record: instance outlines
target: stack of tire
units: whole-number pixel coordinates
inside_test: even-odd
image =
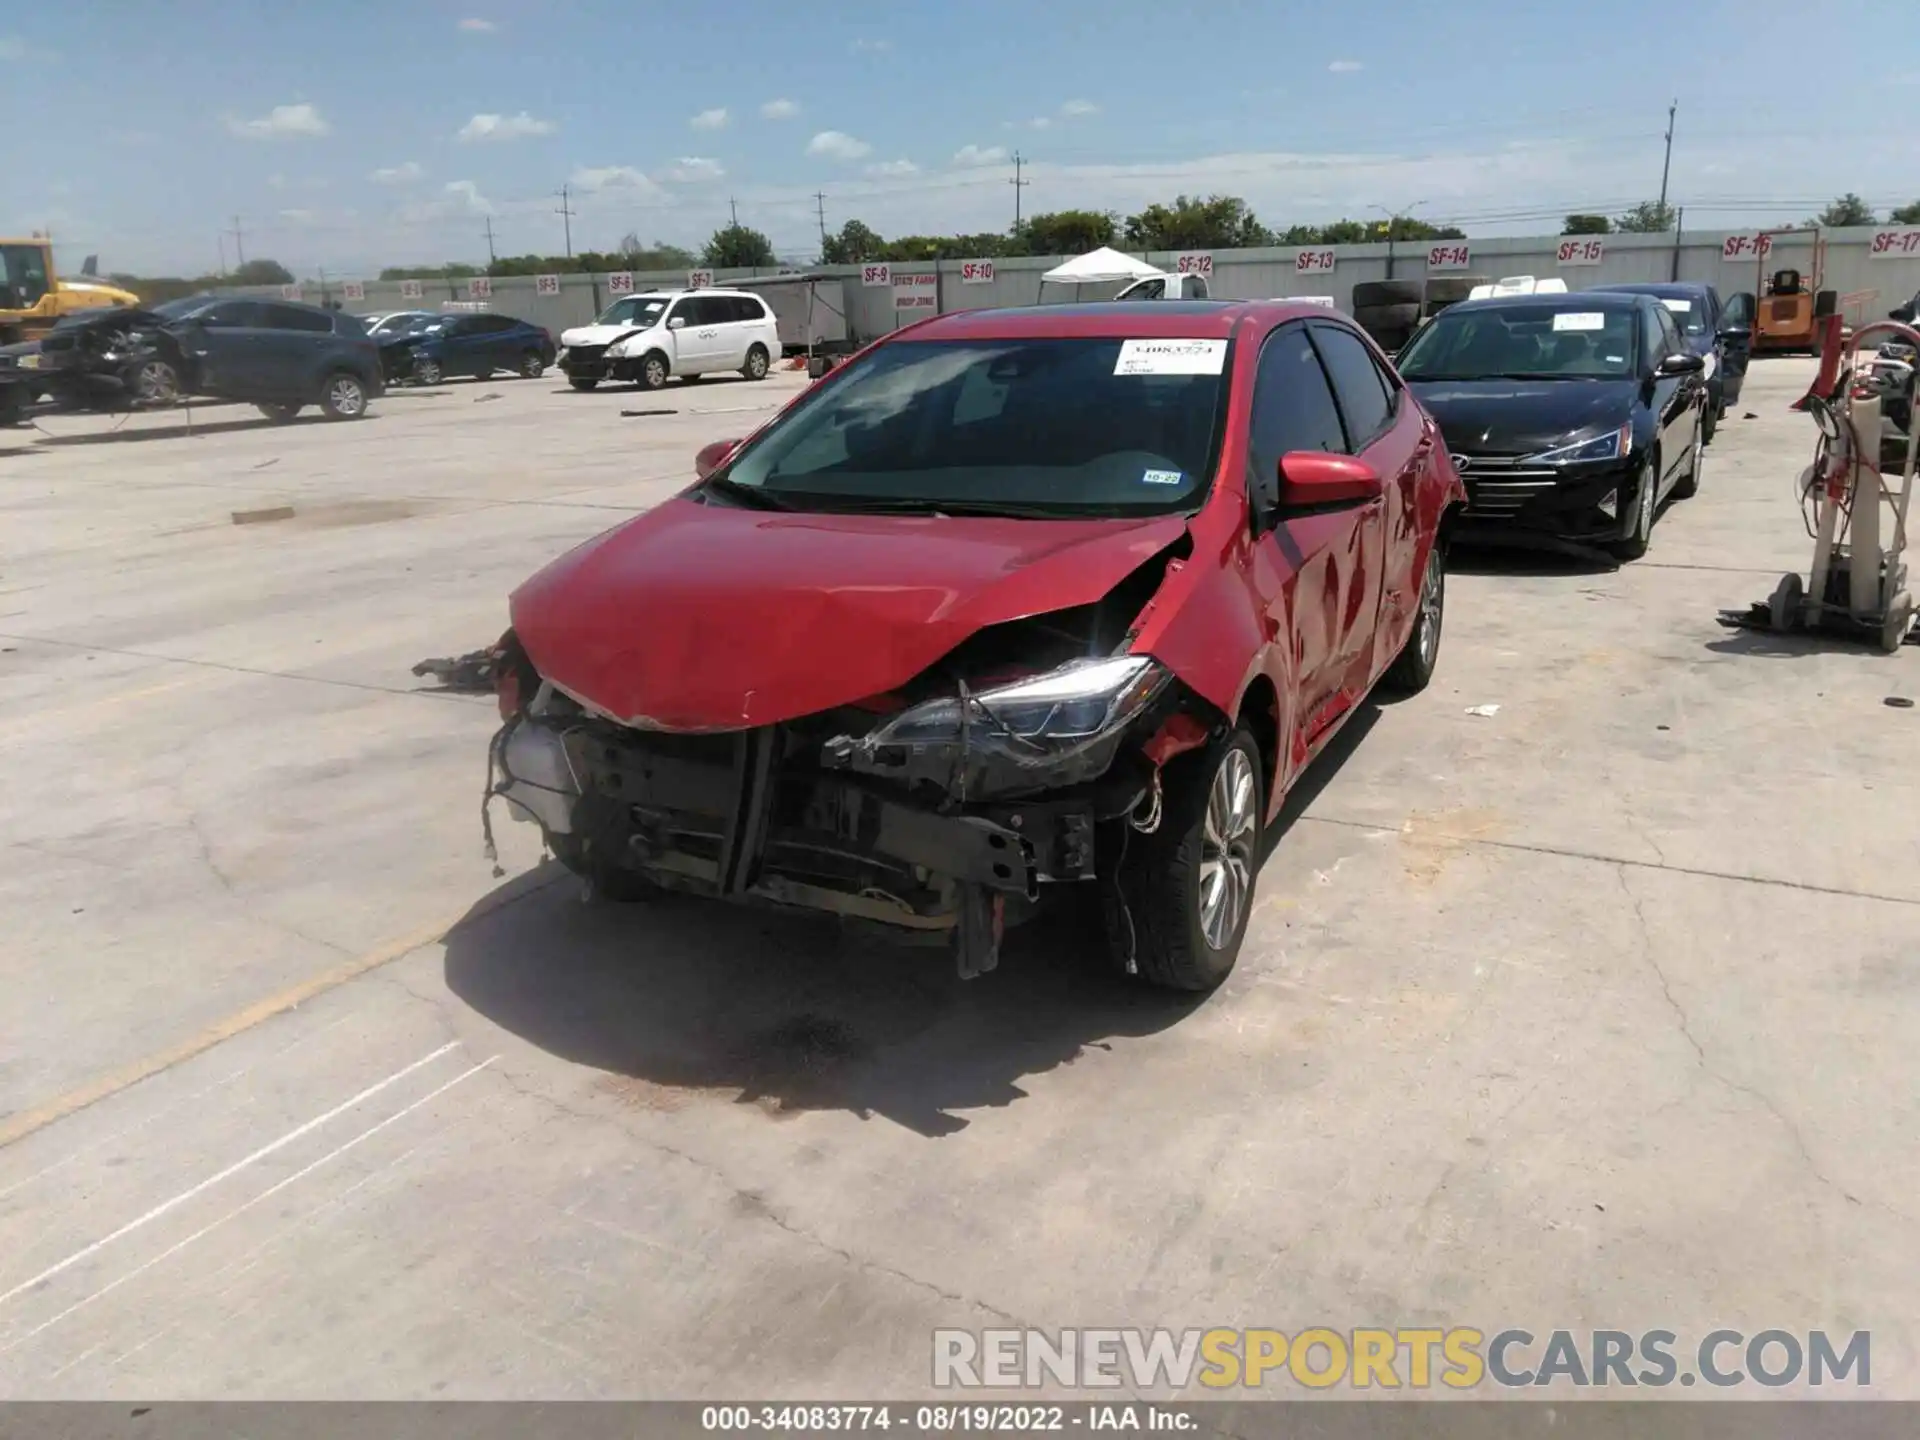
[[[1466,298],[1474,286],[1487,282],[1480,276],[1441,276],[1423,280],[1389,280],[1355,283],[1352,299],[1354,320],[1389,353],[1404,346],[1424,321]]]

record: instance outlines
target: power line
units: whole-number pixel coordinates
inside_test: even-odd
[[[1021,191],[1033,182],[1022,179],[1023,157],[1017,149],[1012,157],[1016,175],[1007,181],[1015,190],[1014,233],[1018,234],[1021,224]]]

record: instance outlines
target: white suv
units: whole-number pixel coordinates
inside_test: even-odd
[[[604,378],[636,382],[648,389],[659,389],[672,374],[689,378],[720,371],[737,371],[752,380],[764,378],[781,348],[776,318],[761,296],[744,290],[654,291],[626,297],[609,307],[592,325],[563,332],[558,363],[575,389],[590,390]]]

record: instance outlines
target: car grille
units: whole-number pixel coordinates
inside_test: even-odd
[[[569,361],[575,363],[588,363],[597,362],[601,360],[609,346],[603,344],[599,345],[579,345],[566,347]]]
[[[1477,456],[1456,454],[1454,458],[1468,492],[1467,516],[1478,518],[1512,517],[1536,497],[1552,490],[1561,482],[1559,472],[1549,468],[1522,466],[1515,456]]]

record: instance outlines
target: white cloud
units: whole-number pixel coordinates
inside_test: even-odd
[[[724,178],[725,170],[719,161],[703,157],[682,157],[658,174],[660,179],[685,184],[708,182]]]
[[[863,38],[855,39],[851,48],[857,53],[884,53],[892,50],[892,42],[884,38]]]
[[[423,168],[416,162],[410,160],[396,166],[383,167],[371,172],[369,179],[376,184],[404,184],[419,180],[424,174]]]
[[[1062,104],[1059,111],[1063,116],[1072,117],[1080,117],[1093,115],[1099,113],[1100,107],[1093,102],[1083,99],[1070,99]]]
[[[998,164],[1008,160],[1008,152],[1004,147],[996,146],[983,147],[975,144],[967,144],[954,155],[952,163],[957,166],[982,166]]]
[[[503,141],[521,138],[552,135],[557,128],[554,122],[533,117],[529,112],[523,111],[511,116],[496,114],[475,114],[458,133],[458,138],[464,142],[483,141]]]
[[[474,215],[491,215],[495,210],[493,203],[480,193],[475,182],[468,180],[456,180],[448,183],[444,188],[444,192],[458,209]]]
[[[1052,121],[1050,117],[1042,116],[1031,119],[1028,123],[1031,129],[1044,130],[1050,128]]]
[[[497,23],[488,19],[477,17],[468,17],[460,20],[457,27],[460,31],[470,33],[492,33],[498,29]]]
[[[729,121],[729,112],[725,107],[719,107],[701,111],[690,118],[688,123],[691,128],[702,130],[717,130],[725,127]]]
[[[282,209],[277,212],[280,218],[296,224],[309,224],[316,218],[316,212],[310,209],[298,208]]]
[[[1341,74],[1360,72],[1364,67],[1363,62],[1342,59],[1331,62],[1327,68],[1330,73]]]
[[[226,126],[232,134],[244,139],[265,140],[293,137],[321,137],[330,133],[330,126],[314,105],[304,103],[274,107],[266,116],[253,119],[227,117]]]
[[[801,108],[798,103],[790,99],[778,98],[764,103],[760,108],[761,117],[771,120],[782,120],[794,118],[800,114]]]
[[[858,160],[871,153],[871,145],[848,134],[835,130],[827,130],[815,134],[806,147],[806,154],[846,161]]]
[[[868,175],[878,177],[891,177],[910,176],[918,173],[919,167],[908,159],[898,159],[892,161],[880,162],[866,166],[864,171]]]
[[[650,198],[659,197],[663,192],[654,180],[639,170],[629,166],[577,167],[569,178],[569,184],[588,195],[614,190]]]

